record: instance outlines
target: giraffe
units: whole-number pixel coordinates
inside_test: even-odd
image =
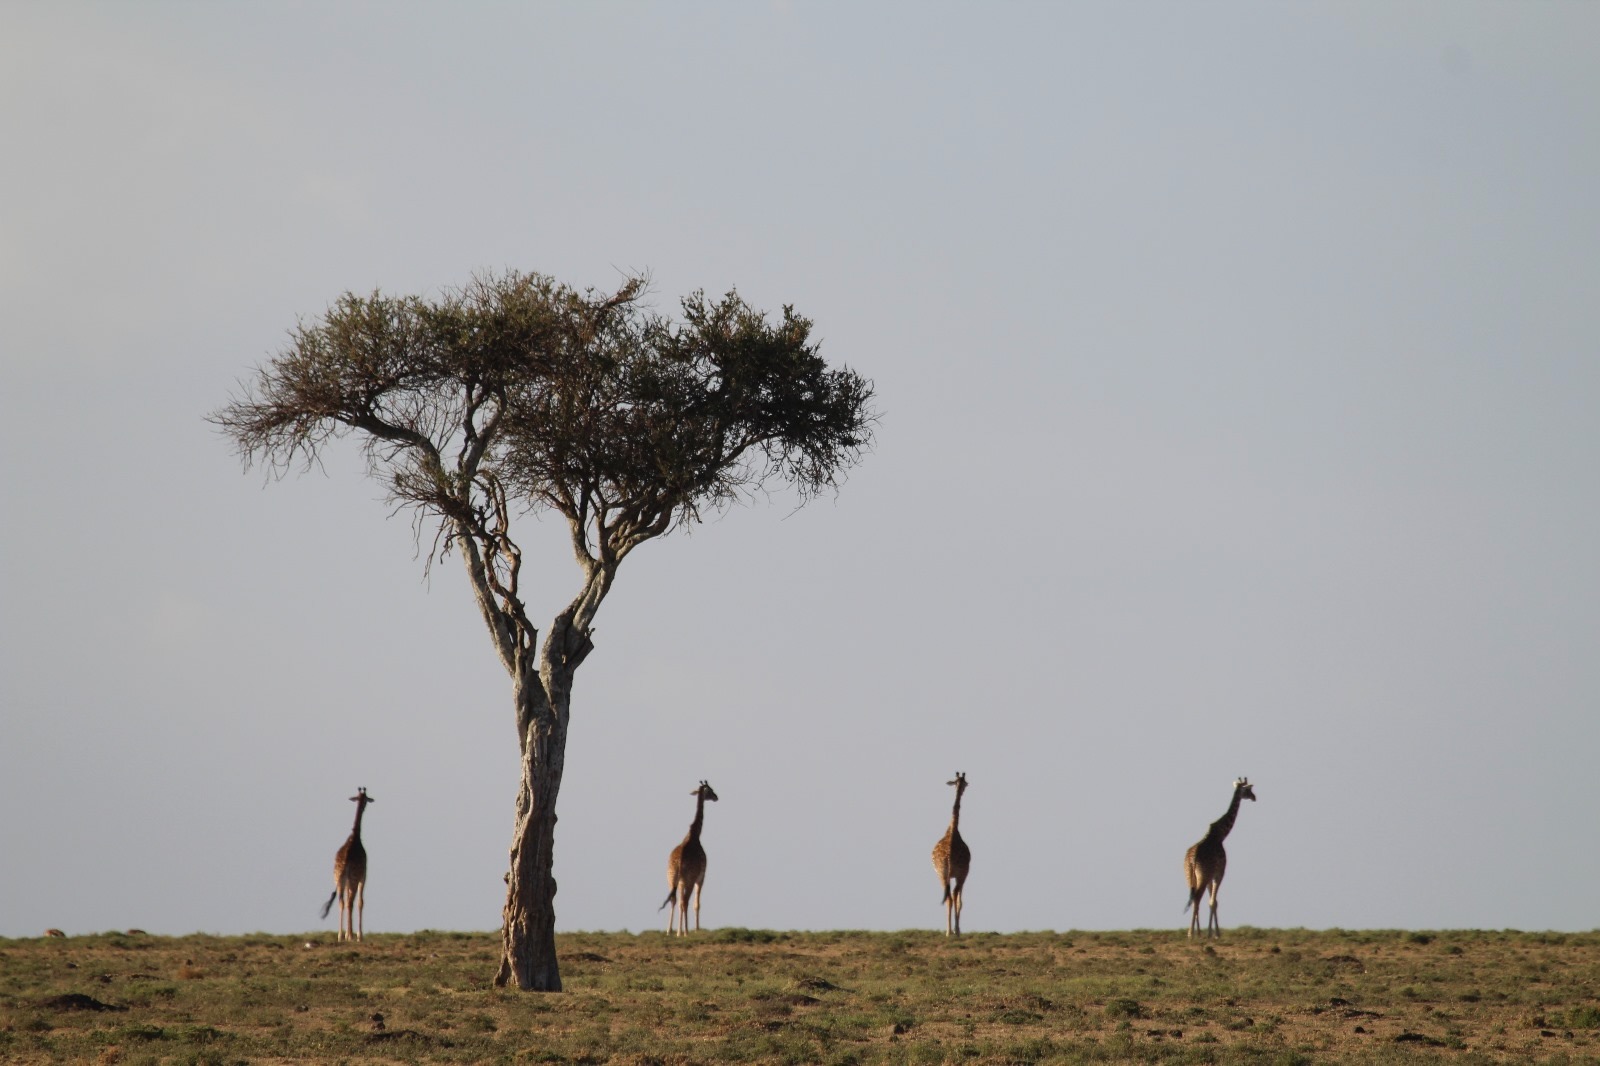
[[[352,832],[336,854],[334,870],[335,890],[321,912],[325,919],[337,898],[340,904],[340,924],[338,940],[362,941],[364,929],[364,887],[367,871],[367,857],[361,838],[361,824],[365,807],[375,800],[368,795],[365,787],[360,787],[357,795],[350,798],[357,806]]]
[[[675,903],[674,911],[669,915],[669,933],[686,936],[688,932],[689,897],[692,891],[694,897],[695,931],[700,930],[700,907],[707,861],[700,839],[704,816],[705,800],[717,801],[718,797],[707,781],[703,780],[692,794],[697,798],[695,817],[685,838],[671,853],[668,867],[669,895],[658,910]]]
[[[1252,787],[1245,777],[1235,780],[1231,803],[1223,816],[1211,824],[1204,838],[1188,849],[1184,862],[1190,897],[1187,907],[1192,908],[1189,937],[1199,934],[1199,917],[1201,901],[1209,886],[1210,894],[1209,916],[1206,935],[1219,937],[1221,932],[1217,912],[1217,895],[1225,872],[1226,858],[1223,842],[1231,830],[1237,816],[1242,798],[1257,801]]]
[[[970,868],[970,850],[960,835],[958,827],[961,797],[968,785],[964,773],[957,772],[955,779],[946,783],[957,788],[949,828],[933,849],[932,860],[941,882],[947,917],[947,936],[960,935],[960,918],[963,901],[963,887]]]

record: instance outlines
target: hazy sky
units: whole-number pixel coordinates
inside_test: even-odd
[[[876,448],[837,494],[799,510],[782,496],[643,547],[623,568],[577,682],[556,847],[561,929],[664,928],[665,860],[688,826],[700,778],[722,796],[707,813],[705,924],[779,928],[935,928],[944,921],[929,853],[948,821],[954,770],[970,777],[961,826],[974,854],[964,923],[969,930],[1182,927],[1182,857],[1248,774],[1258,789],[1229,839],[1223,925],[1587,929],[1600,925],[1600,476],[1600,5],[1575,3],[1097,4],[356,4],[10,3],[0,9],[0,515],[0,936],[140,927],[159,933],[315,930],[358,785],[370,789],[368,930],[497,928],[518,774],[510,691],[453,557],[426,579],[411,530],[344,447],[321,470],[269,484],[203,418],[343,291],[435,294],[484,270],[526,269],[601,288],[648,269],[659,309],[697,288],[811,316],[826,356],[875,380],[882,417]],[[578,587],[561,529],[529,522],[534,613],[548,618]]]

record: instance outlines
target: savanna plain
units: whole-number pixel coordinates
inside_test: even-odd
[[[330,936],[159,937],[132,933],[0,941],[0,1060],[7,1063],[194,1064],[373,1063],[1023,1063],[1600,1062],[1600,933],[1235,930],[1207,943],[1170,931],[969,934],[953,940],[932,932],[783,932],[721,928],[674,940],[661,933],[570,933],[557,938],[565,992],[521,993],[491,986],[499,952],[497,935],[429,932],[370,936],[362,944],[339,944]]]

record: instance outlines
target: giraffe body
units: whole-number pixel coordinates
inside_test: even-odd
[[[358,804],[352,832],[336,854],[334,870],[335,890],[323,908],[322,917],[326,917],[337,899],[340,911],[338,941],[362,941],[364,933],[364,886],[367,874],[367,855],[361,839],[361,825],[365,807],[373,801],[363,786],[351,800]]]
[[[1206,936],[1220,936],[1221,932],[1218,917],[1217,896],[1226,868],[1226,854],[1222,843],[1231,830],[1238,814],[1241,799],[1257,800],[1248,779],[1240,778],[1235,782],[1232,800],[1225,814],[1210,826],[1206,835],[1186,852],[1184,866],[1190,894],[1187,906],[1192,912],[1188,936],[1192,937],[1200,933],[1199,918],[1201,902],[1208,889],[1210,893],[1209,913]]]
[[[717,801],[718,797],[706,781],[702,780],[694,793],[697,799],[696,813],[685,839],[670,853],[668,869],[669,893],[661,908],[674,905],[669,917],[669,933],[686,936],[688,932],[688,917],[691,892],[693,896],[694,927],[697,932],[700,928],[700,906],[707,861],[706,854],[700,840],[704,816],[704,805],[707,800]]]
[[[933,849],[932,862],[941,882],[947,921],[947,936],[960,935],[960,918],[963,902],[964,883],[968,876],[970,865],[970,849],[959,833],[959,820],[961,797],[967,786],[965,774],[958,772],[955,779],[947,783],[956,787],[956,797],[953,805],[951,822],[946,832]]]

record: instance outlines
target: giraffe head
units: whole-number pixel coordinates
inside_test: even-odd
[[[1235,780],[1234,786],[1235,790],[1244,798],[1254,801],[1257,799],[1247,778],[1241,777]]]
[[[365,787],[360,787],[356,796],[349,797],[351,801],[357,802],[359,806],[363,807],[368,804],[376,801],[368,795]]]
[[[697,788],[691,794],[703,799],[713,801],[717,801],[718,797],[714,791],[706,780],[702,780]]]
[[[954,779],[946,783],[956,787],[958,800],[967,787],[967,781],[964,773],[957,772]]]

